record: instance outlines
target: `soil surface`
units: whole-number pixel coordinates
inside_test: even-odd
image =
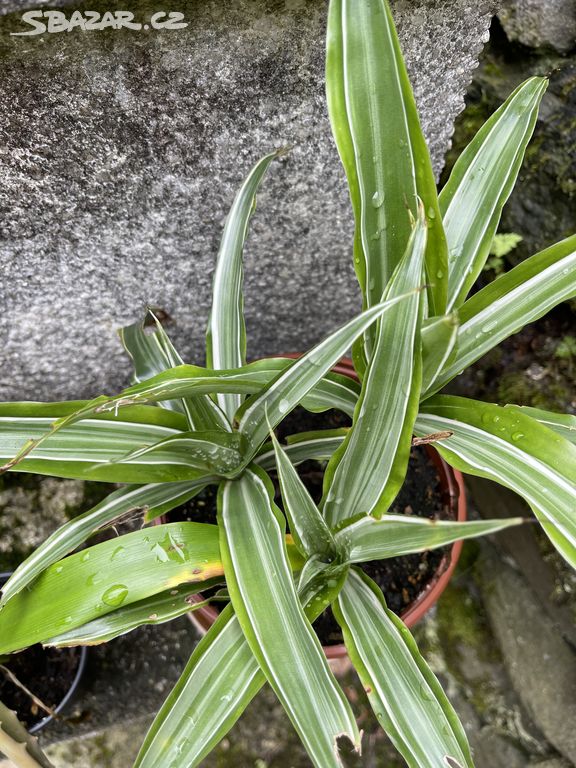
[[[45,704],[52,709],[58,706],[68,691],[74,680],[80,661],[80,649],[76,648],[59,649],[51,648],[44,649],[41,645],[35,645],[11,657],[4,664],[17,679]],[[0,701],[16,712],[19,720],[29,729],[49,714],[38,706],[28,694],[17,686],[0,669]]]
[[[400,616],[427,586],[433,577],[448,547],[422,553],[361,564],[362,569],[382,588],[388,607]],[[442,491],[437,469],[424,447],[412,448],[406,480],[390,510],[394,514],[407,514],[431,518],[447,518],[448,510],[442,498]],[[336,411],[329,411],[319,414],[309,413],[302,408],[298,408],[287,417],[276,431],[278,437],[282,442],[289,434],[319,429],[332,429],[351,425],[349,418]],[[170,512],[167,517],[170,522],[187,521],[216,523],[216,488],[211,486],[181,507]],[[315,501],[319,501],[322,495],[322,481],[325,463],[309,461],[298,466],[298,472]],[[329,608],[313,623],[323,645],[333,645],[342,643],[342,634]],[[275,502],[282,508],[281,498],[275,473],[269,472],[276,488]]]

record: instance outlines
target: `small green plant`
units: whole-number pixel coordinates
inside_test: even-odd
[[[512,252],[523,239],[521,236],[515,233],[499,233],[494,236],[490,250],[490,255],[486,262],[484,270],[492,270],[497,277],[505,272],[505,256]]]
[[[12,403],[0,405],[0,453],[8,470],[122,483],[122,487],[89,511],[61,527],[18,568],[3,590],[0,615],[0,653],[10,653],[36,642],[57,646],[102,642],[141,625],[165,622],[190,610],[190,599],[208,586],[223,585],[231,601],[196,648],[147,735],[135,764],[136,768],[187,768],[198,765],[231,727],[266,680],[275,690],[316,767],[342,766],[344,751],[360,750],[360,737],[352,710],[327,663],[310,622],[330,604],[375,713],[408,765],[424,768],[471,768],[473,761],[462,725],[403,623],[387,608],[381,591],[356,565],[364,561],[421,551],[519,523],[519,519],[458,523],[392,515],[388,511],[405,477],[412,439],[433,440],[449,465],[510,487],[526,499],[554,546],[573,567],[576,563],[574,418],[512,405],[507,407],[436,393],[500,341],[576,293],[576,236],[531,257],[468,299],[469,291],[486,262],[505,200],[513,187],[547,81],[534,77],[518,87],[464,151],[439,197],[389,8],[383,0],[330,0],[327,43],[327,95],[332,128],[349,183],[355,220],[354,259],[365,311],[296,361],[278,358],[247,364],[242,301],[242,251],[256,192],[275,153],[260,160],[238,193],[227,220],[215,273],[213,301],[207,336],[207,368],[184,364],[159,323],[150,334],[138,323],[122,330],[122,340],[134,363],[134,384],[115,396],[70,403]],[[148,527],[75,552],[94,532],[137,513],[148,523],[211,485],[218,487],[218,524],[172,523]],[[353,417],[350,429],[299,434],[280,446],[273,429],[299,404],[314,412],[336,407]],[[315,504],[294,467],[308,458],[327,460],[322,502]],[[351,344],[360,384],[330,371]],[[284,512],[274,505],[270,471],[278,472]],[[0,732],[11,738],[0,709]]]
[[[569,361],[576,357],[576,337],[569,335],[565,335],[559,342],[554,353],[557,358]]]

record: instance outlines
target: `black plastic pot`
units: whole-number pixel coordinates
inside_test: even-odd
[[[72,647],[74,648],[52,649],[47,649],[43,652],[47,654],[59,653],[63,655],[76,656],[77,660],[76,668],[74,672],[69,686],[66,692],[52,708],[56,714],[60,713],[72,699],[76,693],[86,666],[87,650],[85,647]],[[28,728],[30,733],[36,733],[55,719],[52,715],[47,714]],[[30,680],[22,679],[21,682],[35,694],[35,680]],[[0,588],[6,582],[12,573],[0,573]],[[16,711],[17,717],[27,719],[21,712]],[[30,650],[24,650],[15,655],[25,654],[30,653]],[[2,701],[8,706],[12,707],[9,701]],[[38,653],[38,647],[35,647],[35,653]]]

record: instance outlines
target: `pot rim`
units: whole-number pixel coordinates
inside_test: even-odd
[[[463,542],[460,540],[451,545],[449,551],[445,554],[431,579],[415,599],[400,615],[401,619],[410,630],[435,604],[449,583],[461,553]],[[463,522],[467,519],[467,507],[466,492],[462,473],[448,465],[432,445],[424,446],[437,468],[443,488],[443,501],[456,521]],[[211,604],[186,614],[201,633],[206,633],[220,614]],[[343,357],[330,371],[358,380],[351,358]],[[323,646],[324,653],[329,660],[344,658],[348,655],[344,644]],[[277,356],[295,359],[303,356],[299,353],[288,353]],[[193,596],[198,598],[198,603],[202,600],[201,596]]]
[[[74,646],[80,652],[78,665],[73,679],[67,691],[61,700],[53,709],[55,714],[59,714],[68,704],[77,691],[81,679],[84,673],[87,661],[88,651],[87,646]],[[29,734],[35,734],[55,719],[52,714],[48,714],[28,729]],[[0,588],[6,582],[13,572],[0,572]]]

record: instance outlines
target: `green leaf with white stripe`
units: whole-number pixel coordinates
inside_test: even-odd
[[[333,536],[325,521],[292,463],[272,432],[271,439],[275,455],[278,478],[285,512],[291,532],[297,547],[302,554],[308,557],[316,555],[328,560],[332,559],[336,553],[336,549]]]
[[[431,318],[422,325],[422,378],[421,391],[425,392],[430,389],[443,369],[456,354],[456,345],[459,322],[457,313],[452,313],[447,315]]]
[[[222,613],[195,649],[187,666],[151,726],[136,762],[134,768],[154,768],[166,764],[176,768],[194,768],[226,734],[264,683],[265,678],[245,638],[237,618],[230,605]],[[328,574],[330,584],[319,579],[305,591],[310,599],[304,609],[309,620],[313,622],[334,598],[341,584],[337,574],[331,569]]]
[[[415,425],[415,433],[420,435],[447,430],[453,433],[450,439],[437,443],[436,448],[451,465],[465,472],[493,480],[513,490],[528,502],[554,546],[572,566],[576,566],[576,446],[520,411],[455,396],[436,396],[424,403]]]
[[[211,432],[187,432],[164,439],[138,449],[116,459],[105,467],[95,470],[101,474],[106,470],[114,471],[120,482],[143,482],[147,479],[156,482],[175,482],[196,479],[209,476],[228,477],[236,476],[242,465],[244,450],[244,441],[239,433]],[[86,477],[92,477],[93,471],[88,471]]]
[[[51,438],[60,430],[88,417],[123,420],[117,413],[145,413],[139,410],[145,403],[158,402],[177,398],[217,392],[251,394],[259,392],[295,363],[292,359],[272,358],[252,363],[242,368],[228,371],[215,371],[195,366],[183,365],[160,374],[145,382],[128,388],[115,397],[100,397],[92,401],[79,401],[68,404],[55,404],[66,408],[60,408],[59,418],[49,424],[50,428],[44,435],[43,439]],[[359,392],[359,383],[346,376],[327,372],[302,399],[300,404],[308,410],[319,412],[333,408],[337,408],[352,416]],[[146,410],[152,421],[166,422],[166,418],[179,416],[160,408]],[[0,416],[5,412],[12,414],[15,404],[0,404]],[[185,421],[182,416],[178,424],[181,431],[187,431]],[[25,404],[32,407],[36,416],[35,408],[45,404]]]
[[[142,626],[162,624],[207,605],[209,600],[196,602],[191,599],[202,591],[224,581],[223,576],[219,579],[211,580],[198,584],[184,584],[132,604],[120,608],[72,630],[62,633],[43,642],[44,646],[64,647],[101,644]]]
[[[257,190],[272,160],[281,153],[275,152],[264,157],[253,167],[236,196],[226,220],[214,275],[212,307],[207,327],[206,352],[208,366],[216,370],[238,368],[246,363],[246,334],[243,313],[243,248],[247,236],[249,220],[255,208]],[[231,422],[242,401],[241,394],[221,394],[217,394],[217,402]]]
[[[269,427],[275,428],[290,411],[294,409],[342,357],[350,346],[372,323],[392,310],[396,305],[406,302],[411,306],[419,297],[420,289],[415,289],[401,295],[395,296],[367,310],[350,321],[293,363],[287,370],[278,375],[261,393],[254,396],[246,402],[239,412],[240,419],[239,430],[248,442],[253,456],[267,436]]]
[[[287,457],[294,466],[308,460],[325,461],[330,459],[333,454],[342,444],[348,431],[347,427],[338,429],[297,433],[287,437],[287,445],[283,449]],[[276,468],[276,459],[274,449],[271,443],[266,443],[253,461],[267,471]]]
[[[145,332],[145,322],[136,323],[118,330],[123,345],[131,358],[134,366],[133,383],[142,382],[166,370],[183,364],[183,360],[177,352],[161,324],[150,309],[149,314],[156,327],[154,332]],[[206,430],[221,429],[225,431],[231,431],[230,424],[218,406],[206,395],[198,395],[194,397],[165,401],[164,406],[183,413],[187,417],[189,429]]]
[[[441,211],[449,250],[448,309],[457,308],[461,305],[484,266],[500,219],[502,209],[512,190],[520,168],[526,147],[531,136],[537,119],[539,105],[547,86],[547,79],[534,77],[521,84],[481,128],[456,162],[449,179],[439,197]]]
[[[143,445],[180,434],[187,429],[186,419],[180,414],[162,408],[143,406],[126,408],[119,417],[113,413],[95,414],[82,422],[55,427],[69,419],[73,421],[74,415],[78,410],[86,407],[86,401],[74,401],[67,403],[0,403],[0,460],[6,460],[2,471],[23,471],[67,478],[83,478],[87,470],[102,466]],[[115,477],[110,476],[110,481],[116,481]]]
[[[430,390],[429,394],[439,389],[503,340],[531,322],[541,317],[559,303],[576,296],[576,234],[532,256],[482,289],[463,304],[459,311],[460,324],[457,335],[456,354],[448,359]]]
[[[438,681],[420,654],[414,640],[405,625],[387,608],[382,594],[377,585],[360,572],[352,570],[334,606],[334,613],[342,629],[348,653],[368,694],[369,701],[378,719],[410,768],[438,768],[457,764],[465,768],[473,768],[473,763],[464,730]]]
[[[440,215],[435,182],[428,150],[421,129],[415,102],[388,4],[383,0],[331,0],[329,11],[327,37],[326,87],[329,112],[334,136],[348,179],[356,226],[354,254],[356,270],[367,307],[380,302],[393,272],[402,258],[411,235],[409,210],[415,218],[418,209],[417,195],[423,200],[430,231],[426,262],[429,304],[434,315],[445,312],[447,284],[447,248]],[[376,336],[372,328],[367,334],[372,341]],[[368,353],[373,345],[368,342]]]
[[[189,522],[156,526],[131,533],[96,545],[67,557],[48,567],[29,588],[13,596],[0,612],[0,653],[10,653],[38,642],[43,642],[63,632],[85,624],[124,605],[128,605],[187,582],[202,582],[223,574],[216,526]]]
[[[329,462],[324,481],[324,499],[322,511],[329,526],[334,527],[346,519],[361,514],[373,514],[378,517],[386,511],[396,495],[405,477],[411,444],[412,426],[417,413],[420,392],[421,370],[420,329],[422,309],[422,294],[413,292],[408,299],[398,304],[379,321],[374,352],[365,375],[352,427],[343,445]],[[405,255],[394,274],[386,294],[388,300],[405,293],[421,283],[423,275],[423,261],[426,238],[425,220],[421,211]]]
[[[314,766],[340,766],[336,739],[342,735],[359,747],[359,734],[348,704],[329,668],[320,644],[302,608],[296,592],[286,553],[283,516],[273,504],[273,490],[267,477],[249,469],[241,477],[224,485],[219,496],[219,526],[221,530],[221,550],[232,603],[247,641],[260,666],[282,703],[305,746]],[[291,663],[285,663],[288,648]],[[310,688],[310,680],[314,681],[313,695]]]
[[[570,414],[560,414],[537,408],[525,406],[519,406],[510,404],[504,407],[523,413],[547,427],[576,446],[576,415]]]
[[[524,522],[523,518],[516,518],[459,522],[426,519],[421,517],[404,515],[385,515],[380,519],[364,516],[340,529],[334,536],[339,550],[347,551],[347,560],[352,563],[380,560],[433,549],[451,544],[457,541],[495,533],[501,530]]]
[[[115,491],[94,507],[64,524],[53,533],[25,560],[20,564],[1,590],[2,597],[0,607],[15,594],[27,586],[49,566],[61,559],[77,548],[96,532],[119,522],[138,518],[149,521],[186,502],[206,487],[206,482],[194,482],[129,486]]]
[[[155,768],[166,765],[176,768],[195,768],[226,734],[263,684],[264,677],[244,637],[239,623],[230,606],[222,612],[216,622],[196,647],[180,678],[162,706],[145,738],[133,768]]]

